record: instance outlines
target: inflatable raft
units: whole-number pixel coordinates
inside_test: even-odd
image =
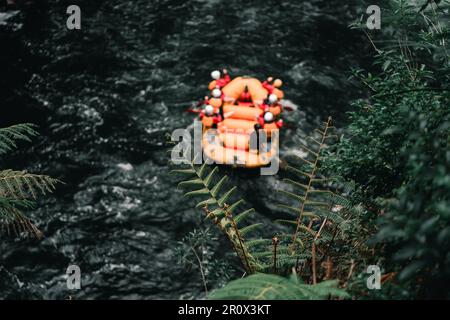
[[[205,105],[200,114],[203,126],[202,147],[205,155],[215,163],[250,168],[256,168],[270,164],[273,158],[278,156],[278,143],[279,132],[283,123],[281,119],[282,107],[279,102],[283,97],[283,93],[279,88],[282,84],[281,80],[269,78],[263,82],[251,77],[237,77],[232,80],[228,77],[220,78],[215,71],[211,74],[214,79],[209,85],[212,97],[205,99]]]

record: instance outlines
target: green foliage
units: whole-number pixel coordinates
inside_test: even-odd
[[[349,114],[350,122],[336,151],[328,160],[327,166],[330,171],[338,173],[347,180],[354,182],[356,188],[350,200],[363,206],[364,221],[369,234],[377,234],[372,239],[376,253],[372,260],[381,262],[385,271],[396,273],[395,281],[396,285],[382,286],[382,290],[389,290],[394,297],[398,292],[408,292],[410,298],[450,298],[450,191],[450,93],[449,82],[450,72],[448,34],[448,17],[440,10],[429,8],[419,15],[418,8],[403,1],[392,1],[393,7],[390,15],[385,9],[384,14],[393,27],[385,36],[395,39],[396,45],[377,48],[376,64],[381,69],[375,74],[358,71],[354,74],[371,92],[370,98],[354,102],[355,111]]]
[[[180,262],[184,264],[189,270],[196,269],[200,271],[204,289],[206,294],[208,294],[208,287],[219,287],[224,285],[231,277],[233,268],[227,260],[220,256],[216,245],[218,241],[217,234],[208,227],[206,228],[197,228],[187,234],[182,240],[178,242],[178,246],[175,248],[175,252]]]
[[[39,134],[34,130],[35,126],[32,124],[19,124],[4,128],[0,128],[0,155],[5,154],[17,148],[17,142],[22,141],[31,142],[31,137],[37,136]]]
[[[247,216],[255,210],[251,209],[238,213],[238,208],[243,202],[241,199],[229,204],[231,197],[236,188],[236,186],[224,191],[224,186],[227,176],[218,177],[218,166],[210,170],[206,162],[200,166],[194,165],[195,159],[189,164],[188,169],[175,169],[170,172],[182,175],[186,178],[177,185],[180,187],[185,187],[193,190],[185,193],[185,197],[200,197],[204,199],[198,202],[196,208],[203,208],[207,219],[211,220],[227,237],[241,261],[245,269],[249,273],[253,273],[258,267],[246,244],[246,235],[258,227],[260,224],[255,224],[241,227],[242,223]]]
[[[22,210],[30,209],[34,207],[34,201],[40,194],[44,195],[53,191],[58,180],[45,175],[32,174],[25,171],[18,171],[7,169],[0,171],[0,228],[8,234],[16,235],[21,234],[33,235],[39,238],[43,235],[32,222],[32,221],[23,214]],[[30,138],[37,135],[33,125],[27,124],[20,124],[5,128],[0,128],[0,154],[4,154],[15,149],[18,141],[31,141]]]
[[[39,193],[44,195],[48,192],[52,192],[55,188],[57,180],[44,175],[31,174],[25,171],[16,171],[7,169],[7,170],[0,171],[0,189],[3,196],[10,198],[21,199],[25,199],[29,197],[36,199]]]
[[[261,300],[318,300],[329,299],[330,296],[344,298],[349,297],[346,292],[337,288],[337,281],[325,281],[315,285],[309,285],[301,283],[298,277],[294,273],[290,278],[286,278],[276,275],[264,274],[258,273],[244,278],[231,281],[224,287],[215,291],[211,294],[210,299]]]
[[[294,213],[293,220],[277,220],[294,226],[292,234],[279,234],[270,239],[247,239],[246,235],[259,227],[261,223],[245,226],[241,223],[255,210],[249,209],[235,215],[235,211],[243,201],[239,200],[228,206],[229,198],[236,188],[224,189],[226,178],[217,176],[218,167],[209,168],[206,162],[200,166],[194,165],[195,160],[186,168],[171,171],[186,177],[178,185],[189,189],[184,196],[191,197],[201,197],[196,206],[203,208],[207,218],[211,219],[227,236],[246,270],[247,274],[258,272],[288,275],[298,271],[302,271],[302,277],[313,284],[332,277],[331,267],[324,271],[320,267],[325,260],[329,261],[335,244],[343,238],[351,221],[349,217],[352,207],[344,198],[331,191],[332,185],[331,180],[324,177],[319,170],[321,158],[329,140],[335,137],[332,133],[331,119],[328,119],[323,128],[314,132],[317,133],[309,138],[310,145],[302,147],[309,155],[300,159],[304,164],[288,168],[299,177],[284,180],[298,190],[281,190],[279,191],[296,202],[294,206],[286,203],[279,206]],[[259,274],[233,283],[212,296],[217,298],[221,296],[230,298],[228,288],[241,298],[256,298],[262,292],[261,298],[277,298],[308,299],[327,298],[332,292],[342,293],[325,281],[316,286],[304,285],[291,280],[276,276],[265,277]],[[201,266],[200,271],[204,273]]]
[[[304,146],[307,156],[303,157],[297,156],[298,159],[304,162],[304,166],[300,169],[292,167],[287,167],[299,177],[296,180],[288,179],[283,180],[293,186],[296,191],[278,190],[282,193],[299,202],[298,208],[282,205],[281,206],[290,210],[296,214],[295,218],[292,222],[295,226],[295,230],[292,236],[291,248],[294,253],[299,245],[303,246],[303,242],[299,242],[300,232],[305,231],[313,236],[314,234],[310,228],[306,226],[308,222],[318,218],[317,211],[331,211],[331,206],[329,202],[323,200],[323,194],[333,194],[333,192],[323,186],[323,182],[328,182],[328,179],[322,176],[319,172],[319,164],[323,152],[327,145],[327,140],[334,136],[329,133],[332,129],[330,117],[322,130],[316,129],[318,136],[312,136],[308,137],[312,145],[308,147]],[[290,221],[281,221],[285,223]]]
[[[325,176],[321,167],[323,157],[328,154],[332,141],[336,138],[330,117],[320,129],[316,129],[311,136],[306,139],[306,145],[299,146],[302,150],[301,156],[296,156],[298,164],[292,163],[286,168],[293,176],[284,179],[289,189],[282,189],[278,191],[287,197],[286,202],[278,206],[287,212],[286,214],[291,215],[292,219],[280,219],[276,221],[294,227],[292,234],[282,234],[277,237],[278,242],[276,248],[272,245],[272,271],[279,273],[287,273],[294,267],[297,271],[307,282],[316,283],[321,279],[327,279],[340,276],[342,272],[337,268],[332,268],[333,261],[342,259],[346,251],[339,249],[346,245],[351,248],[351,238],[346,235],[355,229],[353,215],[354,208],[352,204],[339,194],[344,190],[343,185],[335,179]],[[270,260],[260,264],[268,266],[264,271],[269,271]],[[262,257],[269,257],[268,253]]]

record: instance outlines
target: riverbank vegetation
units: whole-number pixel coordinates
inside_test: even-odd
[[[374,71],[354,70],[354,78],[367,89],[367,95],[353,102],[346,127],[335,129],[330,118],[312,134],[306,146],[298,146],[306,155],[286,168],[286,185],[280,189],[282,212],[291,211],[291,218],[278,221],[291,226],[279,229],[279,233],[257,238],[248,237],[260,224],[242,224],[252,211],[247,208],[240,210],[243,202],[238,199],[230,200],[235,188],[226,188],[226,179],[208,166],[190,166],[173,172],[187,176],[179,186],[190,188],[185,195],[205,198],[196,205],[229,241],[238,258],[247,277],[233,281],[210,294],[210,298],[271,299],[365,298],[390,299],[409,299],[450,298],[450,81],[448,1],[431,2],[426,6],[409,4],[405,1],[389,1],[389,8],[383,8],[382,31],[369,34],[364,26],[353,25],[354,29],[365,33],[374,50]],[[380,289],[370,290],[367,285],[367,267],[377,265],[381,270]]]

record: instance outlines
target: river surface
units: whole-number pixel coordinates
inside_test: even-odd
[[[197,0],[189,1],[166,0],[49,1],[45,5],[0,13],[0,126],[21,122],[38,123],[41,136],[1,161],[1,166],[49,174],[64,181],[53,195],[40,202],[39,208],[29,214],[46,236],[43,240],[15,240],[2,236],[0,246],[0,298],[35,299],[66,299],[70,295],[77,299],[186,299],[203,297],[203,287],[199,271],[180,262],[175,253],[179,241],[202,223],[201,215],[176,187],[177,179],[169,174],[168,157],[170,147],[167,136],[175,129],[190,126],[194,117],[184,111],[206,94],[211,70],[226,67],[234,75],[250,75],[263,79],[269,75],[283,79],[286,98],[296,111],[285,113],[287,125],[282,137],[281,158],[296,152],[298,144],[316,124],[331,114],[341,124],[350,100],[361,95],[361,89],[348,80],[350,69],[368,65],[368,45],[361,35],[347,26],[366,11],[360,1],[311,0],[307,1],[240,1]],[[263,177],[240,170],[221,168],[239,188],[240,194],[257,212],[256,219],[269,221],[277,217],[275,189],[280,185],[280,175]],[[79,265],[82,272],[82,290],[70,293],[66,287],[65,269],[71,264]],[[81,31],[66,30],[66,7],[77,3],[81,9]],[[231,276],[241,275],[232,255],[225,254]],[[219,284],[211,280],[210,288]]]

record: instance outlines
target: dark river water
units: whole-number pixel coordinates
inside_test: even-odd
[[[269,75],[283,79],[286,98],[297,110],[285,114],[287,125],[282,137],[281,158],[294,154],[299,142],[319,121],[332,114],[341,125],[351,99],[361,96],[361,90],[348,79],[351,68],[365,66],[369,57],[367,43],[358,33],[347,26],[365,12],[366,7],[359,1],[332,1],[328,0],[288,1],[149,0],[65,1],[59,0],[28,9],[0,13],[0,126],[21,122],[36,122],[42,135],[31,144],[21,144],[21,150],[2,160],[1,166],[49,174],[65,182],[54,194],[41,202],[39,208],[30,214],[46,237],[42,240],[16,240],[2,236],[0,244],[0,298],[41,299],[64,299],[68,297],[65,274],[68,264],[78,264],[82,272],[82,290],[74,293],[77,299],[188,298],[202,297],[203,287],[198,269],[181,264],[174,253],[178,241],[200,224],[200,214],[176,187],[176,178],[169,174],[168,157],[170,147],[167,136],[175,129],[190,126],[193,116],[184,110],[207,93],[210,71],[227,66],[232,75],[251,75],[262,79]],[[277,217],[274,191],[280,183],[280,175],[263,177],[222,167],[231,178],[231,183],[239,186],[240,195],[257,210],[257,218],[268,221]],[[79,4],[82,14],[81,31],[66,30],[66,7],[71,4]]]

